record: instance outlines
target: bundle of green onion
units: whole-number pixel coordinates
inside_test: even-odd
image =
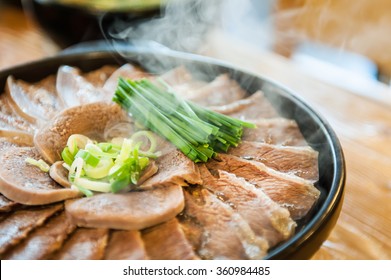
[[[61,155],[64,162],[64,166],[69,172],[68,178],[72,185],[78,189],[87,196],[93,195],[93,191],[100,192],[111,192],[115,193],[131,185],[136,185],[141,173],[149,165],[149,158],[154,158],[159,155],[153,151],[157,145],[152,132],[148,131],[141,131],[136,133],[130,138],[115,139],[111,142],[104,142],[98,143],[93,141],[84,135],[74,134],[68,138],[67,145],[63,150]],[[146,151],[142,151],[140,147],[142,143],[135,141],[144,135],[150,142],[150,148]]]
[[[120,105],[136,119],[146,127],[167,139],[192,160],[195,162],[205,162],[216,154],[216,152],[226,152],[230,146],[237,146],[240,142],[243,131],[243,127],[254,128],[254,124],[242,121],[210,110],[188,101],[184,101],[173,92],[172,88],[163,81],[155,83],[145,79],[135,81],[133,80],[120,78],[113,100]]]

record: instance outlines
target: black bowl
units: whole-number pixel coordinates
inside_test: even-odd
[[[92,6],[87,6],[72,4],[68,4],[58,1],[28,0],[22,0],[23,8],[40,26],[61,48],[65,48],[81,42],[104,39],[109,35],[111,26],[115,23],[121,22],[122,25],[135,25],[161,15],[161,10],[164,6],[162,2],[160,5],[158,0],[155,5],[150,5],[146,2],[145,6],[133,7],[125,7],[117,9],[99,8],[95,8]],[[122,1],[125,6],[126,2]]]
[[[56,73],[59,66],[64,64],[78,67],[85,71],[90,71],[106,64],[122,64],[128,62],[139,64],[147,70],[157,73],[165,71],[179,65],[185,65],[193,71],[203,73],[201,78],[212,80],[220,73],[228,73],[251,94],[261,88],[267,97],[278,110],[283,117],[294,119],[298,124],[302,133],[311,147],[319,152],[319,180],[316,184],[317,188],[321,190],[321,196],[316,206],[307,218],[299,223],[296,233],[292,238],[270,250],[267,259],[308,259],[315,253],[326,239],[337,221],[342,205],[345,180],[345,165],[343,153],[339,142],[333,130],[322,117],[285,87],[264,77],[257,76],[215,60],[195,55],[163,50],[163,51],[139,49],[126,47],[119,52],[110,50],[94,51],[82,51],[78,53],[68,53],[4,70],[0,72],[0,89],[3,89],[7,76],[12,74],[17,78],[32,82],[38,81],[48,75]]]

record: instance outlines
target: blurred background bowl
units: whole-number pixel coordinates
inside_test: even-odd
[[[164,1],[158,0],[133,0],[125,1],[113,0],[109,1],[83,0],[22,0],[23,9],[34,19],[61,48],[65,48],[78,43],[88,41],[103,39],[109,34],[109,30],[114,22],[119,21],[130,25],[139,23],[159,16],[164,5]]]

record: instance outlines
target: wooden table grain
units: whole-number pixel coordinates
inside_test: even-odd
[[[0,70],[9,67],[41,58],[47,56],[51,56],[57,53],[59,49],[45,34],[30,17],[29,17],[19,8],[3,4],[0,0]]]
[[[310,77],[298,69],[287,59],[272,53],[263,51],[244,43],[238,42],[228,36],[213,34],[204,49],[204,54],[227,61],[251,72],[269,77],[289,87],[325,118],[336,132],[341,142],[346,159],[347,177],[345,199],[340,217],[333,231],[312,259],[391,259],[391,89],[376,87],[364,97]],[[0,70],[22,63],[57,54],[59,49],[43,32],[18,9],[0,6]],[[373,95],[374,99],[367,97]]]

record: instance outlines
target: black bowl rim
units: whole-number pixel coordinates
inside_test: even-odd
[[[153,11],[160,10],[163,5],[164,7],[164,2],[160,1],[156,3],[144,6],[138,6],[136,5],[132,7],[120,8],[115,8],[113,7],[109,9],[105,9],[94,7],[93,5],[89,6],[88,4],[79,3],[46,2],[48,3],[35,3],[36,1],[33,3],[28,3],[24,5],[40,5],[44,7],[50,7],[58,9],[59,11],[80,12],[85,14],[85,15],[97,17],[107,13],[116,14],[130,14],[128,13],[139,14],[148,13]]]
[[[147,49],[143,48],[139,49],[135,47],[127,46],[120,51],[134,55],[161,55],[181,59],[209,64],[241,72],[261,80],[274,86],[282,90],[285,95],[297,104],[301,104],[311,117],[320,123],[330,146],[333,158],[332,158],[335,168],[332,181],[329,192],[322,205],[317,212],[305,226],[300,231],[295,233],[293,237],[269,251],[265,259],[279,259],[289,257],[292,250],[297,250],[310,241],[317,230],[321,229],[324,224],[329,221],[334,214],[339,215],[340,208],[342,203],[346,178],[346,169],[344,156],[341,145],[336,134],[327,121],[292,90],[278,82],[265,76],[250,72],[230,63],[216,59],[199,55],[158,48]],[[77,61],[77,59],[89,60],[93,59],[106,58],[110,56],[118,57],[118,51],[109,50],[104,47],[103,49],[93,50],[88,48],[79,50],[78,49],[22,64],[1,70],[0,71],[0,89],[5,88],[1,82],[9,75],[20,72],[31,71],[36,67],[54,64],[59,65],[64,64],[68,61]],[[334,219],[332,227],[334,226],[336,219]]]

